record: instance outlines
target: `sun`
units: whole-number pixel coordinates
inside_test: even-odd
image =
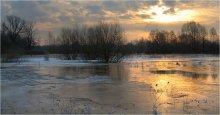
[[[150,9],[139,12],[141,14],[147,14],[151,16],[151,18],[149,19],[145,19],[142,21],[149,22],[154,22],[167,23],[183,21],[188,21],[193,20],[193,18],[195,14],[196,13],[192,10],[180,10],[177,8],[173,9],[175,10],[175,13],[163,13],[171,8],[167,7],[168,6],[157,6],[159,5],[150,7]]]

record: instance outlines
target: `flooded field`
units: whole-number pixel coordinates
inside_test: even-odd
[[[109,113],[111,114],[120,113],[167,114],[172,114],[176,113],[189,114],[219,114],[219,57],[216,55],[140,55],[138,56],[129,56],[124,58],[122,62],[107,64],[93,62],[86,62],[78,60],[69,61],[67,60],[61,60],[54,58],[50,58],[49,61],[45,61],[42,57],[29,57],[25,62],[17,63],[2,63],[1,68],[1,113],[65,113],[69,114],[80,113]]]

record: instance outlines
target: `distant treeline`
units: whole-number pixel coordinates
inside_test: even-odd
[[[117,21],[109,23],[105,22],[101,22],[96,25],[90,27],[84,26],[80,26],[76,25],[72,28],[62,28],[60,35],[56,38],[49,32],[49,41],[55,41],[60,40],[57,43],[53,42],[49,42],[48,51],[51,53],[61,53],[65,55],[69,59],[73,59],[79,55],[86,58],[91,59],[96,59],[98,58],[103,59],[107,62],[112,61],[116,61],[124,55],[131,54],[143,53],[150,54],[160,54],[173,53],[184,54],[188,53],[193,54],[219,54],[219,37],[217,32],[215,28],[212,28],[207,32],[206,27],[200,24],[193,21],[188,22],[183,25],[180,32],[177,35],[174,31],[170,31],[155,29],[157,30],[151,30],[148,38],[142,38],[138,40],[126,43],[125,39],[124,32]]]
[[[7,16],[6,19],[2,22],[1,39],[1,54],[18,54],[19,52],[23,52],[20,54],[40,54],[51,53],[62,54],[68,59],[74,59],[77,57],[88,59],[97,59],[101,60],[105,62],[115,62],[119,61],[121,57],[128,54],[139,53],[145,53],[149,54],[160,53],[198,53],[215,54],[219,54],[219,37],[217,32],[215,28],[211,28],[211,29],[207,31],[206,27],[196,22],[192,21],[185,23],[178,34],[173,31],[169,31],[156,29],[157,30],[151,30],[149,36],[135,41],[130,42],[126,42],[124,32],[118,21],[109,22],[101,21],[96,24],[92,26],[84,25],[76,25],[70,28],[62,28],[60,33],[58,36],[54,36],[50,31],[48,35],[49,39],[49,45],[42,46],[36,45],[35,35],[36,31],[35,31],[33,22],[28,22],[18,17],[14,16]]]
[[[194,53],[215,54],[219,54],[219,37],[215,28],[211,28],[208,33],[206,29],[206,28],[200,24],[193,21],[184,24],[181,29],[181,32],[177,34],[173,31],[160,30],[156,29],[157,30],[151,30],[148,39],[144,39],[138,40],[137,41],[126,44],[124,49],[129,53],[163,53],[161,54],[168,53],[190,53],[194,54]]]

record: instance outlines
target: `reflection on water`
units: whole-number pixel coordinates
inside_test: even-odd
[[[111,80],[116,81],[137,81],[141,82],[145,81],[149,81],[148,85],[149,84],[153,84],[151,83],[159,80],[158,79],[162,76],[170,76],[168,77],[177,76],[179,80],[180,79],[186,79],[190,80],[199,79],[199,82],[218,82],[219,78],[219,71],[218,73],[219,67],[219,61],[182,61],[177,62],[177,61],[131,61],[127,62],[122,62],[118,64],[112,63],[114,64],[102,65],[94,65],[66,67],[61,67],[57,66],[53,67],[41,66],[38,71],[38,73],[45,75],[49,75],[55,77],[61,77],[68,76],[73,78],[75,77],[96,76],[108,76]]]
[[[148,113],[213,113],[211,112],[218,113],[218,109],[219,105],[218,101],[219,91],[218,93],[219,85],[219,60],[184,60],[178,59],[180,60],[155,61],[133,60],[125,61],[118,64],[98,65],[66,67],[40,67],[38,73],[45,75],[49,75],[52,77],[56,77],[65,79],[65,76],[69,76],[67,80],[71,80],[91,78],[88,82],[89,88],[86,89],[83,94],[88,95],[96,100],[96,101],[106,103],[118,103],[118,100],[124,102],[130,102],[135,104],[136,106],[137,113],[144,113],[144,110]],[[103,75],[108,78],[103,81],[98,79],[103,79]],[[69,90],[66,87],[62,90]],[[197,100],[200,100],[200,103],[198,104]],[[211,103],[214,101],[215,103]],[[149,109],[143,108],[145,107]]]
[[[11,105],[16,113],[131,113],[142,113],[155,114],[162,113],[167,114],[172,113],[215,114],[219,114],[219,60],[217,56],[214,56],[210,58],[201,58],[201,56],[192,56],[192,57],[173,55],[175,56],[144,56],[141,58],[132,57],[120,63],[105,64],[95,64],[95,63],[83,65],[65,66],[36,65],[32,67],[19,67],[3,68],[2,74],[3,76],[2,88],[3,94],[2,99],[5,99],[4,103],[13,103]],[[7,106],[2,110],[10,110]],[[12,80],[9,78],[16,78],[16,80]],[[11,111],[7,113],[12,113]]]
[[[200,77],[206,78],[210,75],[213,79],[216,79],[218,77],[217,74],[210,74],[212,73],[207,74],[203,74],[192,72],[185,71],[179,70],[157,70],[153,71],[149,71],[156,74],[179,74],[185,76],[191,77],[196,79],[197,78],[202,78]]]

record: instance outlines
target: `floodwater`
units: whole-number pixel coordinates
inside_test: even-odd
[[[123,61],[119,63],[104,64],[92,62],[93,63],[79,63],[68,61],[57,60],[41,61],[43,60],[17,63],[3,63],[1,69],[1,113],[65,113],[69,114],[80,113],[108,113],[112,114],[117,113],[124,113],[163,114],[219,114],[219,59],[218,55],[140,55],[138,56],[129,56],[123,59]],[[67,64],[69,63],[76,63],[74,64]]]

